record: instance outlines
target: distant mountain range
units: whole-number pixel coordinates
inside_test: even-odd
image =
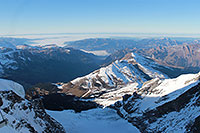
[[[178,39],[179,40],[167,38],[155,38],[137,39],[132,39],[126,38],[128,39],[107,38],[95,38],[91,39],[88,39],[76,41],[66,42],[65,41],[66,47],[72,47],[78,49],[82,49],[88,51],[98,51],[104,50],[111,54],[112,54],[120,50],[128,48],[140,48],[138,49],[145,48],[153,48],[161,46],[166,46],[166,47],[170,46],[174,46],[186,44],[195,44],[199,43],[199,40],[195,39],[184,40]]]
[[[200,69],[200,60],[199,56],[200,50],[200,41],[197,39],[187,39],[189,40],[179,39],[178,40],[167,38],[158,38],[136,39],[117,39],[107,38],[103,39],[99,38],[100,39],[87,39],[78,41],[70,42],[66,42],[67,46],[65,47],[72,47],[78,49],[82,49],[90,51],[101,51],[103,50],[111,54],[105,60],[104,64],[107,65],[111,63],[117,59],[120,59],[124,57],[127,53],[132,52],[138,53],[142,55],[147,56],[151,58],[161,64],[176,68],[181,69],[184,71],[191,72],[198,72]]]
[[[200,66],[200,44],[186,44],[182,45],[176,46],[165,47],[167,46],[162,46],[154,48],[145,49],[139,50],[135,49],[134,51],[138,51],[138,53],[140,53],[144,55],[149,56],[154,59],[155,59],[164,65],[172,66],[177,67],[183,68],[185,69],[194,68],[199,68]]]
[[[155,47],[147,48],[139,47],[141,48],[136,48],[136,47],[120,50],[114,53],[107,57],[105,61],[106,63],[106,65],[114,61],[114,60],[123,58],[126,54],[130,52],[134,52],[139,54],[150,58],[155,61],[159,64],[166,66],[172,67],[177,69],[177,71],[176,72],[180,74],[183,73],[194,73],[199,71],[200,69],[200,57],[199,59],[200,51],[200,43],[196,40],[191,43],[183,42],[183,44],[179,45],[175,45],[163,46],[163,45]],[[170,75],[169,73],[170,77],[174,77],[177,75]]]

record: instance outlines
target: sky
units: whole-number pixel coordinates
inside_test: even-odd
[[[29,34],[52,33],[170,33],[174,34],[178,33],[189,34],[196,34],[200,33],[200,0],[0,0],[0,35],[13,34]]]

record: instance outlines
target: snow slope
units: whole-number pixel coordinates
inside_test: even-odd
[[[119,114],[133,124],[140,128],[140,131],[155,132],[160,132],[158,131],[167,132],[185,132],[188,125],[197,118],[200,114],[200,107],[197,103],[199,102],[200,95],[198,86],[200,82],[200,73],[196,74],[185,74],[173,79],[169,79],[161,80],[157,78],[151,80],[146,82],[142,87],[138,89],[134,95],[130,95],[127,99],[123,99],[123,101],[118,101],[113,108],[117,109]],[[187,121],[186,116],[188,119]]]
[[[24,98],[25,98],[25,91],[22,85],[19,84],[15,82],[10,80],[0,79],[0,91],[7,91],[11,90],[21,97]]]
[[[141,99],[137,99],[137,102],[132,106],[132,110],[136,110],[131,114],[131,116],[135,116],[134,115],[138,116],[138,112],[140,115],[141,113],[147,111],[145,110],[150,110],[155,108],[168,102],[175,99],[186,91],[192,87],[197,85],[199,83],[200,73],[196,74],[185,74],[173,79],[164,79],[166,80],[153,79],[144,84],[141,88],[139,88],[136,90],[137,94],[141,95]],[[126,115],[127,115],[127,113],[123,114]]]
[[[191,122],[193,122],[197,116],[200,116],[200,107],[198,106],[194,106],[194,105],[200,96],[192,98],[190,103],[188,103],[186,107],[180,110],[180,112],[176,111],[171,112],[167,114],[162,117],[157,119],[158,120],[151,124],[148,130],[149,132],[153,130],[164,130],[165,128],[165,132],[179,132],[181,133],[186,132],[186,126],[191,124]],[[161,124],[162,122],[162,126]]]
[[[5,127],[0,128],[0,132],[3,133],[20,133],[18,132],[12,128],[8,126],[3,126]]]
[[[142,101],[143,101],[140,106],[140,108],[141,110],[150,109],[154,108],[167,102],[177,98],[179,96],[192,87],[198,84],[199,82],[198,78],[200,77],[200,73],[196,74],[185,74],[178,77],[174,79],[166,79],[162,81],[161,81],[160,85],[153,89],[160,93],[150,93],[142,95],[144,97]],[[149,100],[152,99],[154,100]],[[162,98],[163,97],[165,98]],[[152,102],[149,102],[150,101]]]
[[[103,109],[97,108],[98,109],[93,109],[79,113],[73,113],[75,112],[71,110],[59,111],[47,111],[48,115],[49,114],[61,123],[64,127],[69,133],[115,133],[131,133],[129,132],[135,133],[139,133],[139,130],[135,127],[133,126],[129,123],[118,116],[115,110],[106,108],[107,109]]]

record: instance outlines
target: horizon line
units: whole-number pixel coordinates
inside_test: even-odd
[[[200,35],[200,33],[166,33],[162,32],[164,33],[149,32],[61,32],[55,33],[51,32],[53,33],[23,33],[19,34],[21,33],[17,34],[0,34],[0,36],[13,36],[28,35],[57,35],[61,34],[59,35],[66,34],[133,34],[138,35],[140,34],[145,35],[149,35],[147,34],[152,35]]]

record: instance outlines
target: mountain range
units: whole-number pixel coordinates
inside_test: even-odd
[[[99,68],[102,60],[98,57],[92,54],[86,53],[79,50],[76,50],[72,48],[64,48],[53,45],[49,45],[40,47],[35,47],[27,45],[19,45],[14,48],[8,47],[2,47],[0,50],[0,73],[1,77],[13,80],[18,82],[26,86],[33,85],[42,82],[49,82],[70,81],[78,76],[82,76],[89,73],[98,68]]]
[[[0,79],[0,96],[3,104],[0,108],[4,119],[8,122],[0,131],[21,132],[114,132],[199,132],[200,123],[200,108],[199,91],[200,87],[199,48],[199,44],[198,40],[189,41],[177,40],[173,40],[166,38],[156,39],[150,39],[134,40],[134,45],[130,45],[130,48],[118,47],[119,51],[115,52],[108,49],[113,49],[118,43],[121,45],[129,44],[133,40],[128,40],[121,44],[119,40],[105,39],[95,39],[83,40],[87,46],[91,43],[95,42],[93,46],[84,50],[106,50],[112,54],[104,59],[96,55],[75,49],[76,45],[82,45],[82,41],[74,42],[74,48],[69,47],[73,42],[64,47],[59,47],[55,45],[37,46],[21,45],[1,47],[0,57],[1,61],[1,78],[5,78],[10,79]],[[107,42],[111,43],[110,47],[106,47],[99,45],[99,48],[94,48],[97,44]],[[19,84],[11,80],[17,81],[27,88],[24,88]]]

